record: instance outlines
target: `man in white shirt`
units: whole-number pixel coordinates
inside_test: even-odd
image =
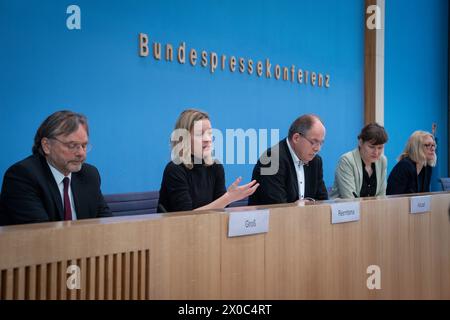
[[[324,200],[328,199],[328,195],[323,178],[322,158],[316,154],[321,150],[325,137],[325,128],[321,120],[316,115],[303,115],[295,120],[290,127],[288,137],[282,140],[276,145],[265,152],[255,166],[253,172],[252,180],[254,179],[261,184],[256,191],[249,199],[249,205],[253,205],[283,203],[288,203],[304,199]],[[275,170],[265,170],[269,168],[275,168]]]

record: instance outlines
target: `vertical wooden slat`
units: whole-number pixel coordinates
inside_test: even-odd
[[[2,299],[5,300],[9,300],[13,299],[13,271],[12,269],[2,270]]]
[[[96,293],[96,300],[103,300],[104,298],[104,281],[105,275],[104,260],[104,256],[99,256],[95,258],[96,262],[95,269],[95,273]]]
[[[42,299],[41,294],[41,289],[40,291],[41,285],[41,265],[36,265],[36,279],[35,294],[36,300],[38,300]]]
[[[53,267],[51,263],[47,263],[46,266],[46,279],[45,290],[46,300],[50,300],[52,299],[51,294],[51,285],[52,267]]]
[[[86,258],[85,258],[77,260],[80,267],[81,273],[81,288],[77,294],[77,299],[82,300],[88,299],[87,298],[87,269]]]
[[[13,298],[14,300],[18,300],[19,290],[19,268],[14,268],[13,271]]]
[[[14,271],[14,299],[17,300],[24,300],[25,298],[25,267],[20,267],[22,268],[15,268]]]
[[[36,267],[34,266],[27,266],[25,270],[25,299],[28,300],[35,300],[36,298]]]
[[[150,287],[151,283],[150,274],[150,250],[145,250],[145,299],[148,300],[150,299]]]
[[[85,269],[84,273],[85,279],[85,283],[86,289],[85,287],[86,292],[85,293],[86,300],[93,299],[92,294],[92,290],[91,267],[91,259],[92,258],[88,257],[85,262]]]
[[[87,266],[86,270],[87,284],[87,296],[86,298],[91,300],[95,299],[95,257],[89,257],[86,262]]]
[[[122,300],[129,300],[130,298],[130,255],[127,251],[126,253],[122,253],[122,268],[121,272],[122,282]]]
[[[3,295],[3,289],[4,291],[3,286],[4,282],[3,277],[3,270],[0,270],[0,300],[4,300]]]
[[[97,300],[99,299],[99,263],[99,258],[98,256],[94,258],[95,260],[95,269],[94,276],[95,288],[95,292],[94,299]]]
[[[4,290],[5,290],[4,288],[5,282],[3,278],[4,270],[0,270],[0,300],[4,300],[5,299],[4,296]]]
[[[113,259],[113,271],[114,281],[113,279],[114,286],[113,295],[113,299],[118,300],[122,299],[122,254],[114,254]]]
[[[130,299],[136,300],[138,295],[137,296],[138,290],[138,256],[137,251],[135,251],[130,253]]]
[[[129,294],[129,299],[131,300],[135,298],[133,298],[134,284],[134,278],[135,274],[134,269],[134,254],[136,254],[132,251],[130,252],[129,253]]]
[[[113,298],[113,255],[106,255],[105,258],[105,287],[104,285],[105,294],[104,298],[108,300],[114,299]]]
[[[138,295],[137,299],[141,300],[145,299],[145,251],[143,250],[139,250],[138,253]]]
[[[108,284],[108,277],[109,267],[108,265],[109,261],[109,257],[110,256],[106,255],[104,257],[103,255],[104,262],[103,275],[104,273],[103,288],[103,293],[104,291],[103,298],[104,300],[108,300],[109,293],[108,291],[109,287],[108,289],[109,282]]]
[[[58,265],[55,261],[54,263],[48,264],[47,267],[47,299],[49,299],[53,300],[57,299],[58,287],[57,289],[58,283]]]
[[[66,274],[66,270],[67,266],[65,261],[61,261],[57,263],[57,277],[56,275],[57,281],[57,299],[60,300],[65,300],[67,299],[66,280],[67,282]]]
[[[140,279],[142,278],[141,273],[141,255],[142,250],[138,250],[136,251],[135,252],[135,258],[136,266],[135,268],[136,272],[136,276],[135,299],[141,299],[141,289],[142,285],[140,283]]]
[[[36,295],[36,299],[39,300],[44,300],[48,297],[46,297],[47,289],[46,291],[47,283],[47,266],[46,264],[42,264],[37,266],[37,278]]]
[[[30,265],[29,272],[29,283],[28,281],[29,286],[29,290],[27,290],[29,295],[29,299],[31,300],[35,300],[37,299],[36,295],[37,291],[37,266],[35,265],[31,266]]]

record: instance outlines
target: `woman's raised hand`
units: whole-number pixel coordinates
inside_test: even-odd
[[[242,179],[242,177],[238,177],[230,186],[227,191],[229,197],[232,202],[240,200],[245,198],[248,197],[254,193],[259,186],[259,184],[256,180],[252,180],[252,181],[244,185],[240,186],[239,185]]]

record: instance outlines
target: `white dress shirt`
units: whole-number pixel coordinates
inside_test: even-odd
[[[296,171],[298,183],[299,197],[300,200],[304,199],[305,191],[305,184],[304,167],[304,163],[297,156],[290,145],[289,139],[287,137],[286,140],[291,156],[293,160],[295,169]]]
[[[63,208],[64,208],[64,185],[63,180],[65,177],[62,173],[55,168],[49,163],[47,162],[49,166],[54,178],[56,182],[61,196]],[[68,193],[71,207],[72,215],[72,220],[77,220],[77,218],[74,204],[72,192],[71,187],[71,180],[70,180],[69,187]],[[71,172],[67,177],[71,179]]]

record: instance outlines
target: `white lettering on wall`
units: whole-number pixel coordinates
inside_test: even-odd
[[[66,23],[66,25],[69,30],[75,30],[73,29],[80,30],[81,28],[81,10],[79,6],[75,5],[69,5],[67,8],[66,13],[71,15],[67,18]]]

